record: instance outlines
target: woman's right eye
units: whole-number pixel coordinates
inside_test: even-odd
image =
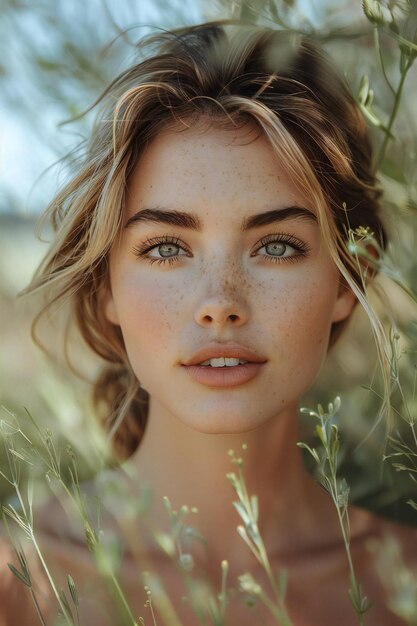
[[[166,244],[161,244],[153,248],[151,251],[158,251],[162,258],[163,257],[169,257],[177,255],[179,250],[182,249],[177,244],[169,243],[164,243]],[[148,256],[152,258],[152,255],[148,254],[150,255]]]
[[[133,251],[136,256],[147,259],[151,264],[157,262],[159,265],[167,262],[171,264],[183,256],[190,256],[190,254],[182,243],[178,238],[161,237],[148,240],[142,244],[135,247]],[[183,254],[179,254],[182,249]]]

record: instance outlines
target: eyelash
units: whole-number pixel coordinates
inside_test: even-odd
[[[180,255],[174,257],[158,258],[147,257],[147,254],[153,249],[163,244],[173,244],[180,247],[188,252],[189,251],[178,237],[166,235],[165,236],[152,238],[139,245],[134,247],[133,251],[136,256],[143,258],[145,257],[151,265],[154,263],[163,264],[167,263],[171,265],[179,259]]]
[[[275,263],[294,262],[306,256],[310,250],[310,246],[293,235],[282,233],[273,235],[269,235],[261,239],[258,243],[255,252],[261,248],[271,243],[281,243],[288,244],[296,250],[298,254],[288,257],[277,257],[265,255],[260,255],[264,258]],[[137,257],[144,258],[152,265],[154,263],[171,265],[185,255],[179,255],[171,257],[161,258],[155,258],[147,256],[149,252],[160,245],[167,244],[172,244],[181,248],[191,254],[188,248],[183,244],[182,240],[175,236],[165,235],[164,236],[152,238],[133,248],[133,252]]]
[[[257,245],[256,251],[265,246],[271,243],[282,243],[290,245],[298,253],[293,256],[287,257],[278,257],[263,255],[262,256],[266,259],[276,263],[291,262],[295,262],[306,256],[310,250],[310,246],[306,243],[299,239],[294,235],[283,233],[279,233],[274,235],[269,235],[261,239]]]

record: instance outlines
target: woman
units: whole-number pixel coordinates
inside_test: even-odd
[[[46,311],[53,304],[70,303],[76,324],[88,345],[105,361],[93,392],[119,457],[129,457],[140,482],[151,489],[153,501],[145,520],[129,519],[132,544],[125,554],[120,575],[134,616],[144,614],[140,569],[157,573],[179,619],[167,618],[167,601],[160,592],[155,623],[196,624],[194,597],[170,558],[158,548],[151,530],[170,531],[163,499],[167,495],[175,510],[185,504],[197,508],[191,521],[205,540],[191,544],[188,566],[216,592],[220,584],[222,561],[228,561],[226,624],[349,625],[357,620],[348,595],[349,568],[337,513],[331,499],[304,471],[297,442],[297,420],[300,398],[313,384],[329,349],[347,323],[358,300],[365,306],[381,342],[378,322],[366,300],[359,267],[345,250],[348,229],[369,228],[381,248],[386,239],[379,213],[379,192],[371,165],[371,148],[362,115],[345,85],[313,42],[299,36],[244,24],[207,24],[161,35],[148,41],[149,57],[121,74],[107,89],[80,171],[51,204],[49,211],[58,233],[30,288],[46,293]],[[248,571],[269,594],[271,580],[235,529],[240,520],[226,475],[230,470],[230,449],[239,457],[243,446],[247,492],[258,495],[259,526],[274,573],[285,569],[289,582],[279,621],[262,601],[250,610],[238,592],[238,576]],[[83,624],[119,623],[101,604],[109,599],[93,578],[85,549],[52,506],[44,521],[44,548],[58,576],[69,572],[79,585]],[[411,551],[416,532],[388,524],[359,509],[352,509],[350,548],[357,576],[373,606],[366,615],[367,625],[402,624],[389,609],[368,543],[390,531]],[[20,615],[19,624],[36,622],[35,610],[20,597],[18,609],[8,594],[3,611]],[[49,586],[41,579],[40,602],[47,602]],[[63,528],[72,542],[70,550],[61,543]],[[3,588],[10,593],[12,576],[4,574]],[[139,492],[133,480],[133,498]]]

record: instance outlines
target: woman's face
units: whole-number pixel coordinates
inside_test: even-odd
[[[161,411],[202,432],[213,433],[235,433],[255,429],[285,410],[294,409],[301,396],[313,383],[325,357],[332,323],[350,315],[354,300],[352,293],[340,286],[338,273],[323,242],[311,202],[289,178],[264,135],[248,125],[239,129],[209,128],[198,127],[181,132],[164,131],[149,145],[139,160],[128,184],[123,232],[120,241],[110,254],[110,292],[106,295],[105,309],[108,320],[120,326],[131,365],[141,384],[150,394],[150,419]],[[223,355],[233,359],[192,367],[189,362],[205,362]],[[250,363],[234,366],[233,358],[243,359]]]

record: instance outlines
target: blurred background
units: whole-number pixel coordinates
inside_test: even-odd
[[[385,138],[377,124],[389,125],[402,77],[401,37],[409,39],[417,10],[414,2],[372,2],[368,6],[381,8],[381,13],[365,16],[361,0],[240,0],[71,0],[0,0],[0,384],[1,422],[13,420],[14,413],[27,429],[26,408],[40,424],[79,446],[88,472],[89,438],[84,436],[93,423],[87,382],[77,379],[62,366],[47,359],[32,343],[29,330],[34,306],[18,297],[47,248],[48,231],[40,241],[35,234],[37,219],[70,172],[70,163],[62,159],[88,132],[93,114],[82,115],[94,102],[108,82],[135,59],[137,41],[151,30],[228,17],[245,17],[271,26],[300,30],[316,37],[329,52],[365,109],[377,151]],[[353,500],[380,513],[417,525],[417,511],[406,502],[416,496],[417,442],[413,437],[416,414],[416,366],[417,342],[416,311],[411,298],[391,280],[381,276],[379,286],[385,293],[380,311],[390,325],[395,318],[401,382],[393,396],[395,418],[391,435],[397,442],[386,442],[386,422],[375,427],[380,406],[378,374],[370,329],[363,314],[358,309],[350,327],[330,357],[314,390],[305,399],[304,405],[326,404],[339,394],[343,398],[340,419],[342,438],[341,470],[351,486]],[[390,251],[391,268],[417,292],[416,220],[417,196],[416,140],[417,136],[416,66],[412,66],[406,78],[392,130],[396,138],[391,140],[380,167],[380,178],[384,186],[386,218],[393,242]],[[312,439],[313,424],[303,418],[302,440]],[[7,482],[0,480],[0,500],[8,494]],[[367,75],[374,97],[364,90],[363,76]],[[90,357],[81,351],[78,358],[85,361],[89,370]],[[398,443],[410,446],[407,457]],[[6,463],[0,450],[0,468]],[[383,460],[395,451],[400,456]],[[400,460],[404,468],[392,466]]]

